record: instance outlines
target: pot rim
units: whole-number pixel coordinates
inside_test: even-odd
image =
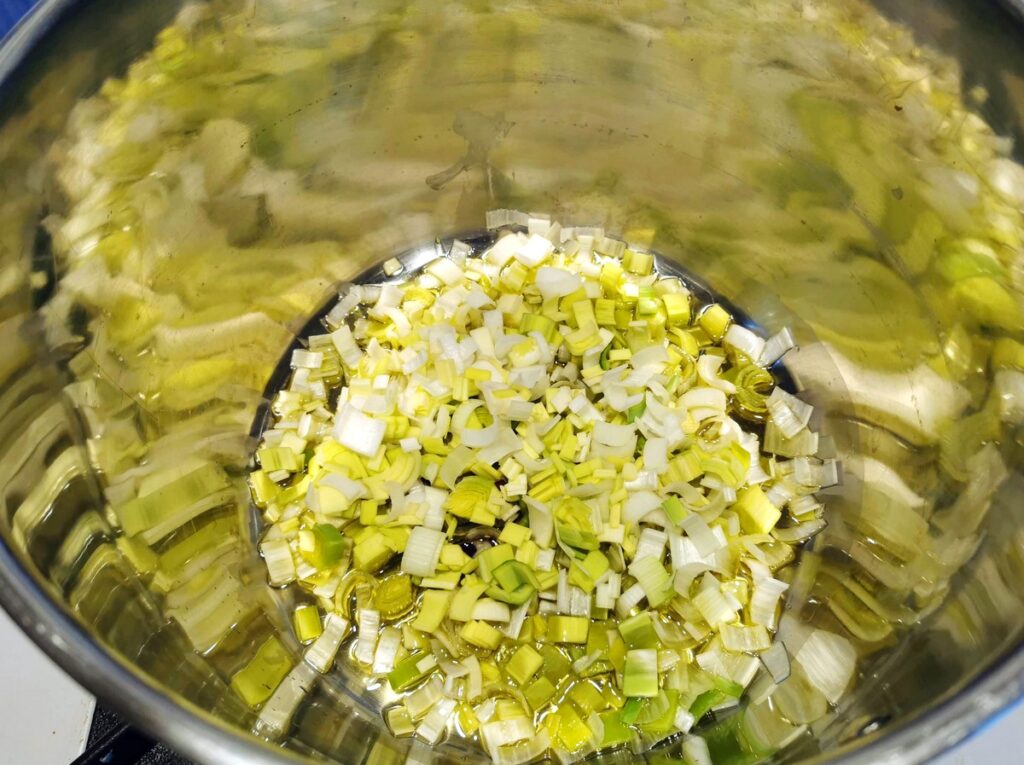
[[[39,579],[25,568],[5,540],[0,540],[0,604],[21,628],[58,666],[126,719],[165,742],[185,756],[208,765],[263,765],[300,764],[311,760],[228,725],[183,699],[171,696],[90,635],[64,605],[54,600]],[[1019,642],[957,691],[912,718],[877,733],[874,739],[861,745],[856,739],[837,749],[804,761],[804,765],[824,763],[831,765],[918,765],[949,749],[977,733],[1024,697],[1024,642]],[[0,43],[0,87],[11,77],[36,45],[82,0],[42,0]],[[1001,0],[1023,20],[1024,0]]]

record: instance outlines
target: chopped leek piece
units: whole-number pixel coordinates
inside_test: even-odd
[[[703,692],[692,702],[688,712],[698,721],[706,714],[714,708],[729,698],[727,694],[717,689],[713,689]]]
[[[732,318],[728,312],[718,304],[712,304],[703,310],[698,318],[698,322],[701,328],[714,340],[720,340],[725,334],[732,320]]]
[[[295,609],[293,618],[296,635],[300,642],[307,643],[319,637],[323,630],[319,609],[313,604],[304,604]]]
[[[507,563],[514,562],[515,550],[511,545],[505,544],[500,544],[486,550],[478,555],[476,559],[479,565],[479,571],[481,576],[485,581],[489,582],[493,580],[495,570]]]
[[[720,631],[723,645],[729,651],[744,653],[755,652],[760,652],[768,649],[771,644],[771,640],[765,628],[760,625],[749,626],[730,624],[722,624]]]
[[[851,681],[855,670],[856,650],[846,638],[823,630],[818,629],[813,631],[796,654],[796,660],[803,670],[809,682],[816,688],[833,704],[837,702]]]
[[[429,590],[424,592],[418,613],[415,619],[412,623],[412,627],[423,632],[431,633],[438,629],[447,614],[452,596],[450,592],[442,590]]]
[[[605,706],[605,697],[591,681],[578,681],[572,687],[569,693],[569,697],[584,713],[589,714],[596,711],[602,711]]]
[[[655,697],[658,693],[658,676],[657,651],[652,649],[631,649],[626,654],[622,686],[623,693],[628,697]]]
[[[524,695],[530,705],[531,709],[535,711],[540,709],[550,701],[554,696],[557,688],[547,676],[541,676],[528,685],[524,690]]]
[[[591,746],[594,733],[592,729],[571,704],[563,704],[552,714],[552,718],[557,721],[557,737],[566,751],[573,752]]]
[[[549,641],[556,643],[582,644],[586,642],[590,624],[587,618],[578,616],[555,615],[548,620],[547,631],[547,637]]]
[[[475,620],[466,623],[461,629],[459,633],[461,638],[472,645],[488,650],[493,650],[497,648],[501,641],[502,637],[502,633],[492,626],[483,621]]]
[[[267,700],[292,668],[293,664],[285,648],[276,637],[271,636],[263,643],[250,661],[232,677],[231,687],[248,706],[255,708]]]
[[[514,523],[506,524],[499,536],[499,541],[507,543],[515,547],[519,547],[526,543],[530,538],[530,528]]]
[[[401,568],[404,573],[419,576],[433,576],[440,557],[441,549],[446,540],[443,532],[422,526],[417,526],[411,531],[402,557]]]
[[[675,727],[679,692],[674,689],[666,689],[660,691],[654,698],[650,699],[637,718],[637,726],[645,733],[667,733]]]
[[[509,659],[504,670],[521,686],[526,684],[540,669],[543,665],[543,658],[535,649],[528,645],[522,645]]]
[[[349,620],[337,613],[331,613],[327,615],[322,633],[306,651],[305,662],[321,673],[327,672],[333,663],[340,645],[349,632],[350,626]]]
[[[661,644],[654,626],[650,613],[645,611],[619,623],[618,628],[619,632],[630,649],[645,649],[658,648]]]
[[[670,521],[676,525],[680,525],[688,513],[678,497],[670,496],[663,501],[662,508]]]
[[[437,666],[437,660],[429,653],[417,651],[399,661],[388,675],[388,681],[393,691],[402,691],[414,685],[433,672]]]
[[[623,267],[627,272],[641,276],[645,276],[653,272],[654,260],[652,255],[631,250],[626,250],[623,259]]]
[[[335,565],[342,559],[349,544],[337,528],[328,524],[317,524],[308,531],[308,538],[300,531],[299,542],[300,554],[314,567],[321,570],[329,568]]]
[[[629,573],[637,579],[645,594],[649,604],[653,607],[657,607],[666,602],[674,596],[674,591],[672,587],[672,576],[657,559],[650,557],[638,557],[630,564]]]
[[[767,497],[761,487],[755,485],[746,488],[739,492],[735,506],[743,528],[748,534],[766,534],[774,528],[781,516],[781,512]]]
[[[511,605],[520,606],[529,601],[536,592],[536,588],[527,583],[521,585],[510,591],[497,586],[489,586],[485,593],[493,599]]]
[[[407,613],[413,605],[414,596],[411,579],[408,575],[398,573],[390,576],[381,581],[374,593],[374,605],[384,619],[395,619]]]
[[[267,567],[270,584],[276,586],[286,584],[296,579],[296,571],[295,564],[290,547],[286,539],[281,537],[277,538],[264,539],[259,548]]]
[[[493,581],[504,590],[513,591],[524,585],[528,585],[535,589],[539,586],[537,578],[529,568],[519,561],[513,560],[506,560],[491,571]],[[481,572],[483,576],[485,562],[481,555]],[[502,548],[498,547],[491,550],[498,550]]]
[[[689,323],[691,315],[689,299],[687,295],[678,293],[666,294],[661,297],[668,320],[670,324],[679,325],[685,325]]]
[[[221,467],[210,462],[188,459],[183,465],[167,469],[164,475],[156,474],[151,476],[152,480],[141,484],[137,495],[124,504],[114,506],[114,510],[127,536],[140,536],[143,543],[152,544],[189,521],[201,512],[228,500],[231,486],[229,478]]]
[[[392,734],[397,737],[404,737],[412,735],[415,729],[408,710],[403,706],[392,706],[385,713],[385,718],[388,726]]]
[[[625,722],[618,710],[603,711],[599,716],[603,729],[603,735],[601,747],[611,749],[625,744],[629,744],[636,740],[637,732]]]
[[[395,551],[387,542],[383,535],[375,532],[359,541],[353,548],[353,561],[357,569],[369,572],[380,570],[394,555]]]
[[[467,622],[472,619],[473,606],[489,587],[485,582],[472,582],[464,581],[463,585],[455,592],[449,611],[449,618],[456,621]]]
[[[622,722],[628,725],[632,725],[636,722],[646,703],[644,699],[639,697],[627,698],[619,713],[620,718]]]

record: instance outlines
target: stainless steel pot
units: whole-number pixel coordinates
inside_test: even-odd
[[[132,720],[200,762],[465,760],[480,757],[452,742],[435,749],[392,738],[378,720],[373,699],[343,667],[310,687],[283,736],[271,736],[230,689],[229,680],[271,633],[298,649],[254,557],[244,473],[264,388],[287,342],[336,285],[380,260],[443,235],[479,228],[486,209],[517,206],[639,237],[697,274],[767,328],[794,326],[802,349],[788,362],[844,462],[845,483],[826,497],[830,526],[796,568],[791,616],[848,635],[861,655],[857,687],[784,751],[750,754],[742,720],[719,726],[720,762],[919,763],[958,741],[1020,695],[1024,673],[1024,520],[1017,346],[1022,320],[1022,191],[1005,137],[1024,137],[1024,53],[1015,2],[821,3],[769,0],[752,3],[315,2],[311,0],[221,2],[181,10],[174,1],[45,0],[0,49],[4,117],[0,133],[0,503],[0,602],[65,670]],[[204,466],[218,478],[163,530],[121,533],[119,509],[182,466]],[[181,161],[218,118],[246,132],[242,156],[226,143],[206,148],[205,187]],[[149,104],[146,113],[118,114],[129,91]],[[219,616],[198,625],[188,615],[198,607]]]

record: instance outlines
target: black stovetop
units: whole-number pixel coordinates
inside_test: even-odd
[[[86,750],[72,765],[195,765],[190,761],[180,756],[162,744],[154,741],[146,735],[127,725],[124,720],[108,709],[98,704],[95,710]]]

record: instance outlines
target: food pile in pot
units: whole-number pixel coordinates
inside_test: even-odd
[[[719,303],[701,304],[682,279],[659,275],[654,256],[589,228],[564,228],[546,219],[497,210],[489,224],[518,223],[480,252],[456,240],[447,252],[410,275],[398,259],[385,263],[385,283],[351,287],[325,317],[326,333],[309,336],[291,355],[292,376],[273,401],[273,425],[263,432],[250,485],[267,525],[260,544],[272,586],[295,584],[310,594],[294,613],[294,625],[312,666],[326,672],[342,645],[371,681],[386,684],[397,700],[384,711],[391,731],[437,743],[450,728],[478,739],[496,762],[520,762],[552,749],[565,761],[623,743],[642,748],[691,729],[706,713],[738,704],[762,663],[780,678],[790,673],[790,657],[773,635],[787,582],[777,573],[794,559],[798,546],[825,526],[815,491],[837,483],[836,461],[819,457],[823,443],[808,426],[813,408],[778,385],[771,368],[794,344],[788,329],[766,339]],[[855,653],[845,639],[819,629],[806,639],[795,659],[824,698],[836,702],[853,675]]]

